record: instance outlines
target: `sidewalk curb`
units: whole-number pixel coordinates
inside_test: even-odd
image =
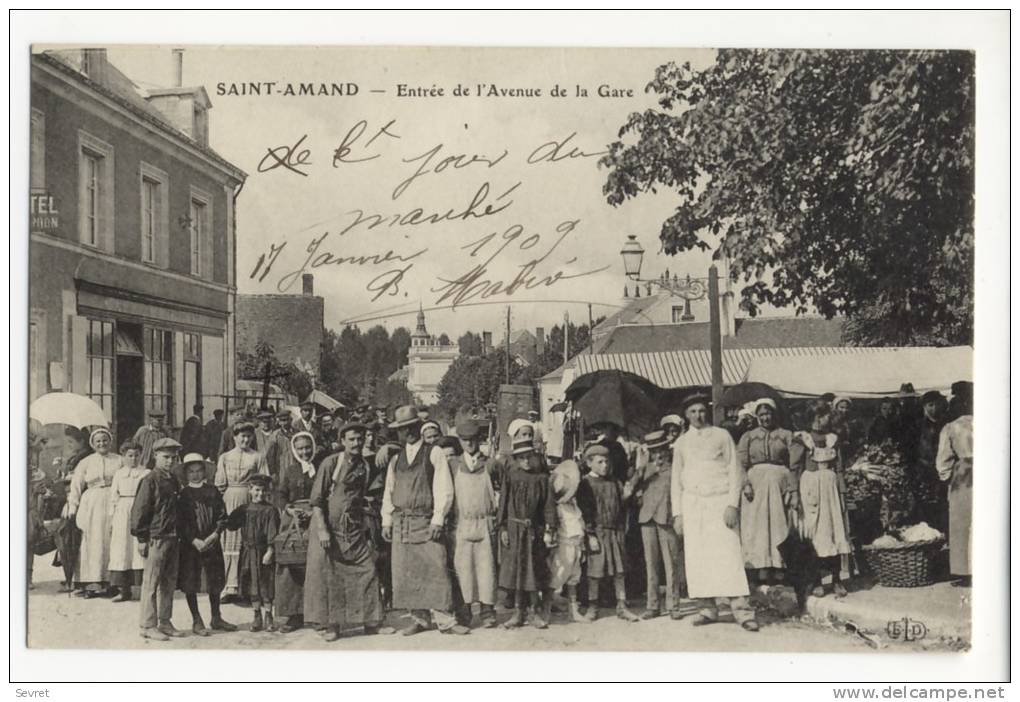
[[[922,610],[895,612],[891,609],[876,607],[867,602],[855,601],[852,592],[848,597],[839,599],[830,595],[823,598],[808,596],[805,611],[810,617],[823,621],[834,619],[845,622],[852,622],[858,626],[880,637],[883,643],[899,643],[902,639],[897,640],[890,636],[888,628],[892,622],[899,622],[905,618],[914,621],[922,622],[926,631],[924,638],[929,640],[942,639],[956,639],[969,642],[971,634],[969,623],[941,615],[936,615]]]

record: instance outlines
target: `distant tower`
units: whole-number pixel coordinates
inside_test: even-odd
[[[422,306],[420,305],[415,332],[411,337],[411,341],[412,347],[421,346],[426,346],[430,344],[430,338],[426,327],[425,318]]]

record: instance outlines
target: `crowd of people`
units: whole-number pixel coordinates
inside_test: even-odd
[[[604,594],[609,594],[617,617],[628,622],[688,615],[681,602],[696,600],[695,626],[718,622],[722,603],[745,631],[759,630],[749,591],[799,579],[816,596],[825,596],[824,575],[834,597],[847,595],[841,576],[853,548],[842,475],[853,453],[867,442],[896,441],[931,487],[918,501],[918,516],[949,535],[953,574],[969,578],[971,434],[971,385],[955,384],[950,402],[937,392],[922,396],[916,417],[910,404],[887,399],[866,429],[847,398],[823,398],[788,413],[768,396],[731,409],[719,428],[711,425],[708,399],[692,395],[638,443],[620,439],[621,427],[598,422],[575,456],[546,457],[538,426],[531,418],[511,421],[502,451],[492,451],[487,424],[468,419],[447,430],[417,407],[361,408],[349,417],[316,416],[312,403],[301,404],[300,415],[238,407],[203,424],[198,406],[176,439],[168,435],[158,412],[115,452],[110,430],[66,431],[72,450],[60,483],[30,465],[30,540],[57,516],[77,529],[76,549],[57,542],[57,558],[74,559],[64,589],[88,598],[109,594],[117,603],[139,598],[141,636],[159,641],[185,634],[171,623],[174,591],[185,593],[195,636],[237,629],[223,618],[221,605],[231,601],[251,607],[249,630],[287,633],[310,625],[330,642],[357,630],[369,635],[396,633],[383,619],[388,609],[405,611],[404,636],[435,628],[444,634],[467,635],[473,627],[548,627],[555,608],[577,623],[597,620]],[[638,615],[627,605],[636,583],[645,590],[645,609]],[[208,625],[200,610],[199,594],[208,596]],[[498,603],[511,610],[503,622],[497,619]]]

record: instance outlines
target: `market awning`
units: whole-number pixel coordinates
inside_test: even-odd
[[[319,390],[313,390],[305,400],[308,401],[330,412],[346,407],[344,405],[324,392]]]
[[[973,348],[968,346],[937,348],[929,347],[857,348],[855,353],[845,356],[823,355],[819,354],[800,357],[759,357],[751,360],[745,380],[766,383],[786,395],[815,396],[829,392],[856,397],[875,397],[897,395],[904,383],[911,383],[917,393],[933,390],[947,392],[953,383],[960,380],[973,380]]]
[[[578,377],[602,370],[620,370],[640,376],[663,389],[711,386],[711,356],[709,350],[690,350],[646,353],[606,354],[581,354],[575,357]],[[853,347],[799,347],[795,348],[726,349],[722,352],[723,381],[725,385],[731,385],[744,381],[752,361],[761,358],[789,358],[795,366],[800,358],[823,356],[843,356],[860,353],[868,349]]]

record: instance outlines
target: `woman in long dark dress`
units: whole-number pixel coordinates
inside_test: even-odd
[[[314,436],[308,432],[297,432],[290,440],[290,453],[280,456],[277,496],[277,505],[281,510],[281,533],[286,533],[295,521],[302,533],[307,532],[311,515],[309,500],[317,468],[324,455],[323,451],[317,454]],[[306,568],[304,563],[286,565],[277,563],[275,581],[276,590],[275,613],[277,620],[282,622],[279,628],[280,633],[287,633],[303,627],[303,605]]]

